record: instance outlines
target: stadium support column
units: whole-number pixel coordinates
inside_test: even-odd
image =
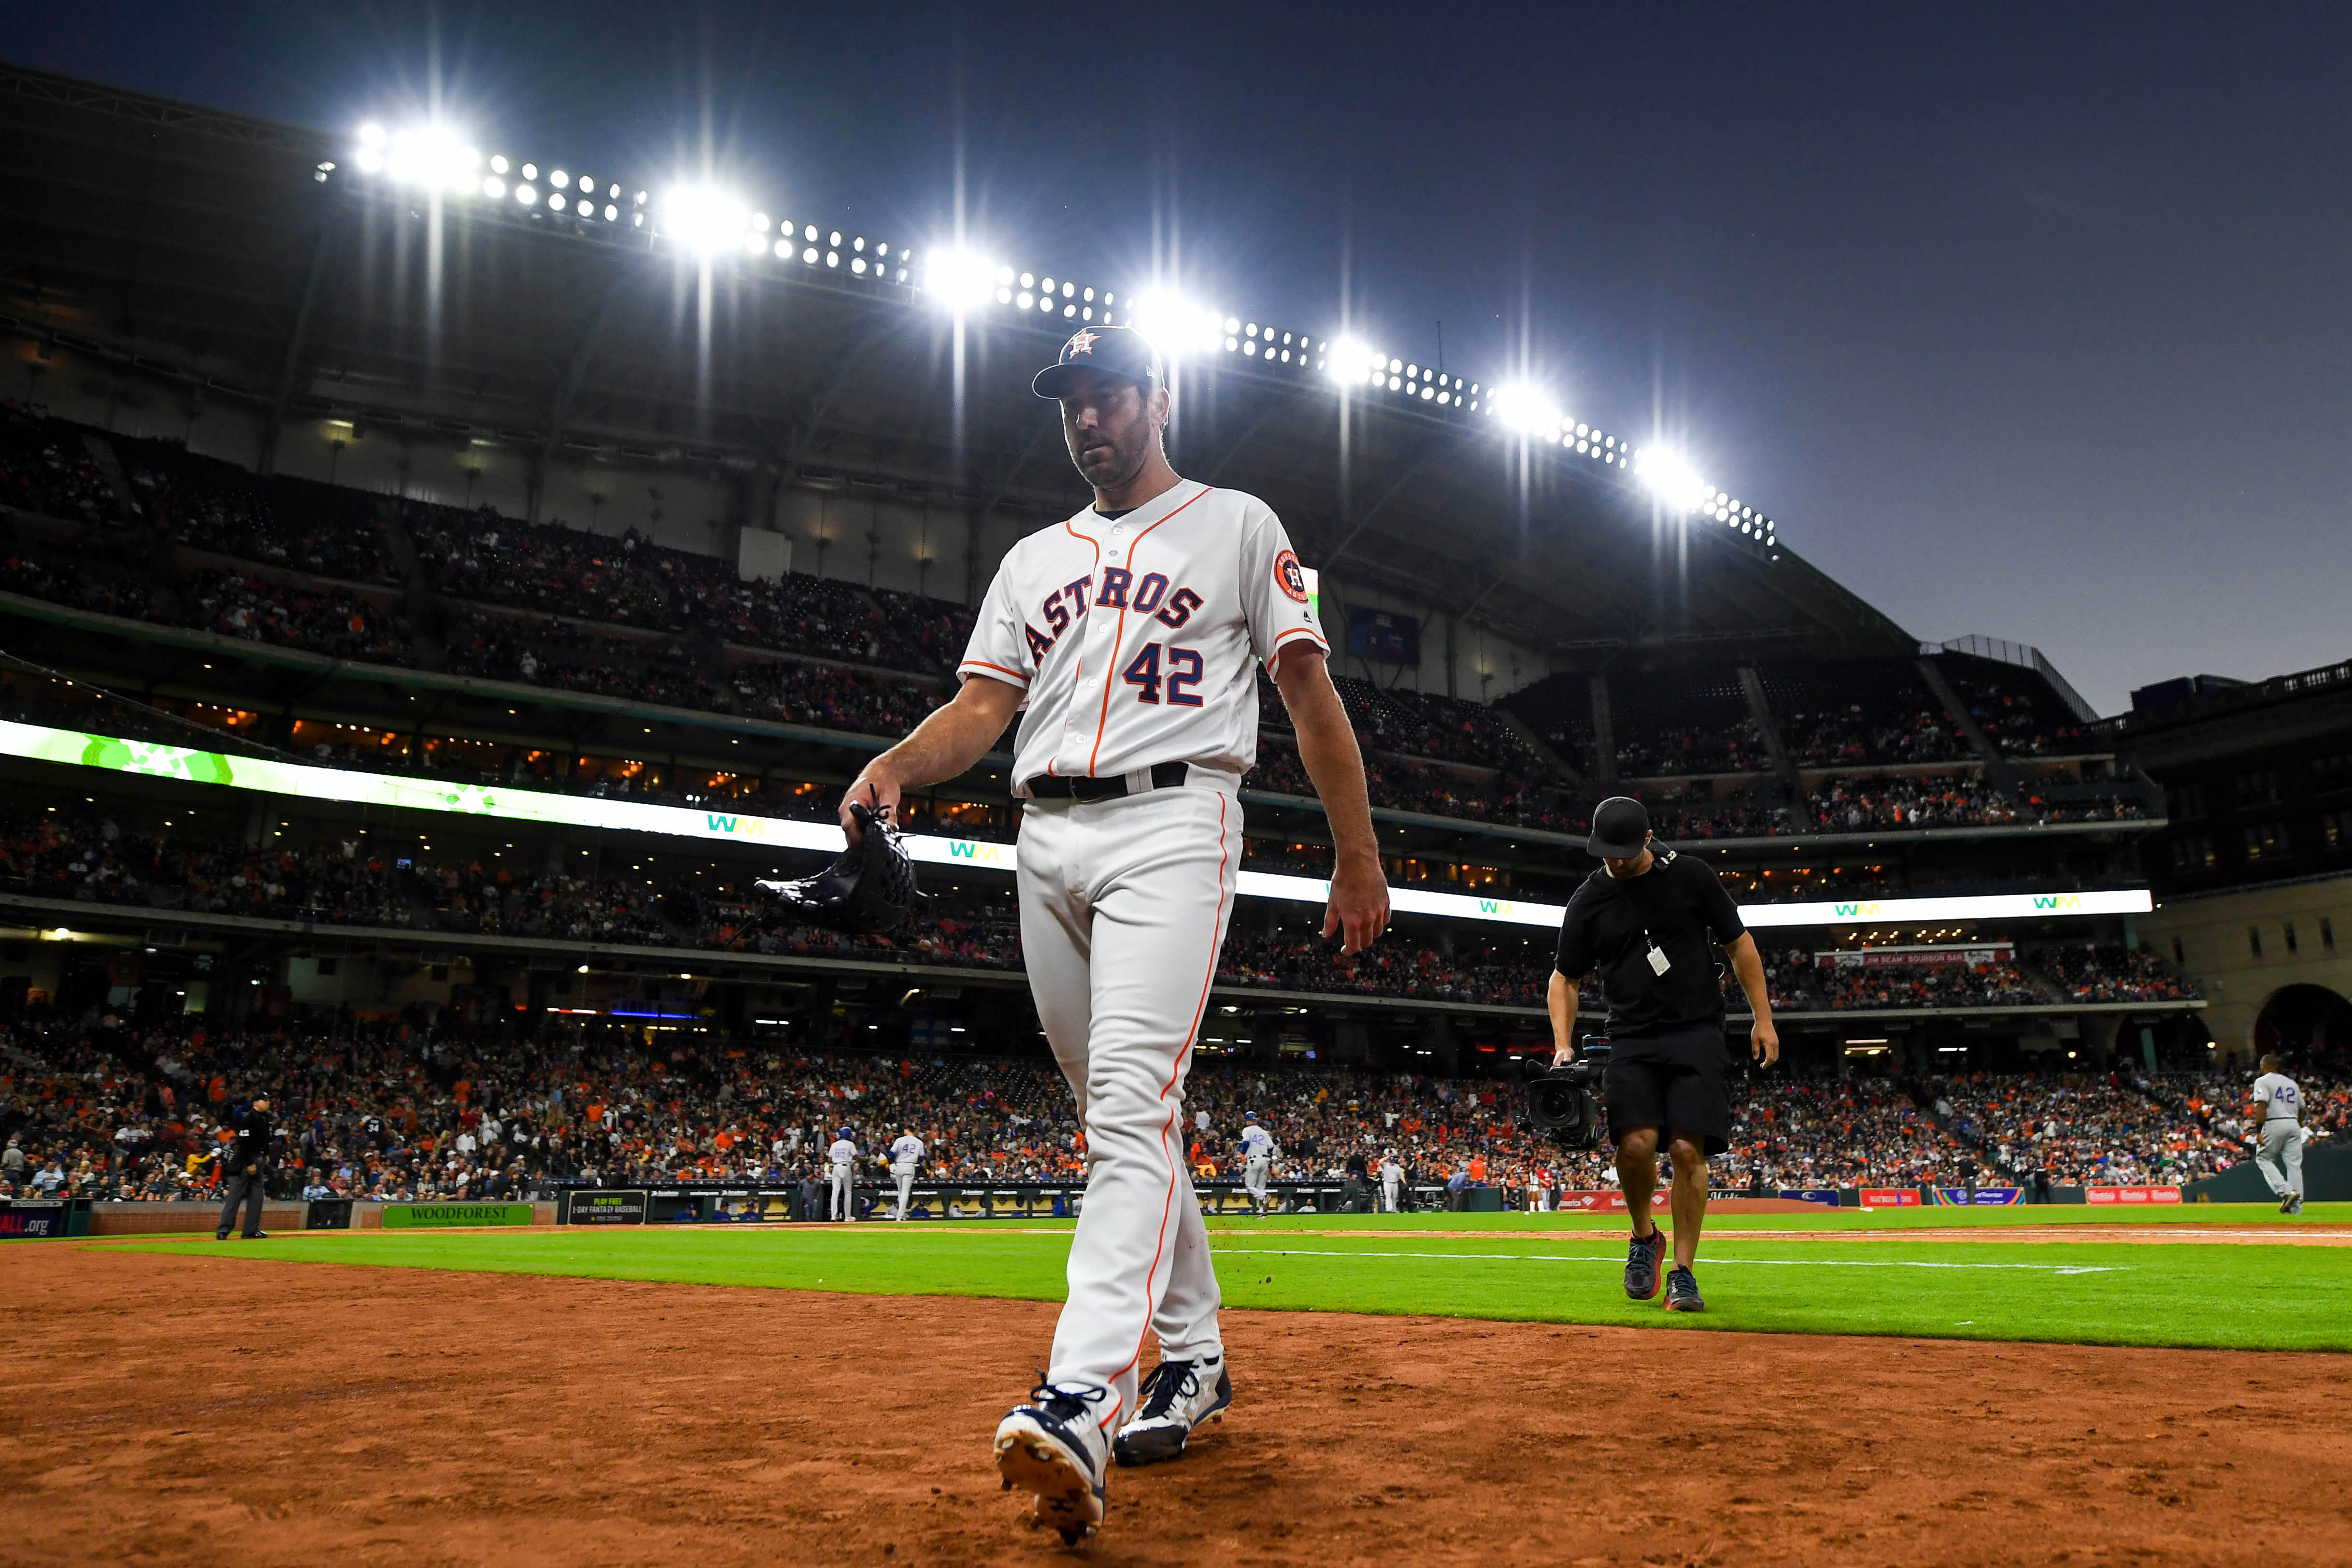
[[[1742,666],[1738,671],[1738,679],[1752,721],[1758,727],[1775,772],[1784,785],[1793,793],[1798,784],[1797,772],[1771,715],[1758,669],[1751,666]]]
[[[314,240],[310,266],[281,358],[281,364],[257,458],[257,471],[264,476],[273,473],[286,413],[297,382],[326,261],[338,226],[332,216],[322,219]]]
[[[1984,763],[1988,781],[1996,788],[2013,795],[2016,784],[2015,772],[2003,759],[1995,743],[1931,658],[1922,656],[1916,660],[1916,668],[1932,693],[1961,729]]]
[[[1605,676],[1596,673],[1589,678],[1595,763],[1595,777],[1598,782],[1613,784],[1617,778],[1616,756],[1610,695]]]

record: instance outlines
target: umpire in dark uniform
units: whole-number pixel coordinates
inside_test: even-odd
[[[1597,969],[1609,1005],[1610,1058],[1602,1091],[1633,1229],[1623,1286],[1630,1298],[1647,1300],[1658,1294],[1663,1241],[1650,1214],[1662,1133],[1673,1164],[1674,1268],[1665,1280],[1667,1310],[1704,1310],[1693,1269],[1707,1194],[1706,1159],[1727,1151],[1732,1115],[1725,1079],[1728,1060],[1717,947],[1724,950],[1752,1010],[1751,1054],[1766,1067],[1777,1060],[1779,1046],[1760,957],[1713,867],[1653,842],[1646,810],[1632,797],[1612,797],[1596,807],[1588,848],[1603,862],[1574,892],[1566,909],[1548,996],[1557,1064],[1571,1059],[1580,977]]]
[[[274,1130],[268,1098],[256,1098],[243,1114],[233,1121],[234,1140],[224,1152],[223,1205],[216,1231],[216,1239],[226,1240],[241,1204],[245,1210],[242,1237],[250,1240],[266,1237],[260,1226]]]

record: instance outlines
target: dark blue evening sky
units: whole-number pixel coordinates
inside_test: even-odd
[[[0,9],[0,56],[256,115],[337,129],[440,106],[483,143],[652,185],[704,161],[766,207],[921,245],[951,231],[959,165],[973,240],[1008,261],[1118,287],[1171,266],[1191,293],[1240,314],[1326,332],[1340,323],[1406,358],[1444,363],[1482,380],[1520,364],[1580,418],[1684,447],[1702,473],[1776,516],[1785,541],[1927,639],[1979,631],[2039,644],[2104,711],[2138,683],[2198,669],[2252,678],[2342,658],[2352,556],[2347,484],[2352,31],[2340,7],[1024,7],[74,4]]]

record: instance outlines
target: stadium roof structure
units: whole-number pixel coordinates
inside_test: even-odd
[[[981,518],[1003,509],[1057,518],[1084,501],[1052,416],[1027,384],[1079,320],[1009,307],[982,280],[961,316],[903,251],[859,273],[858,237],[697,251],[660,236],[632,189],[611,188],[585,215],[469,192],[440,198],[353,166],[352,137],[290,128],[18,68],[0,66],[0,128],[13,149],[0,177],[10,231],[0,323],[29,359],[57,347],[178,388],[192,402],[240,401],[262,417],[261,462],[288,421],[340,418],[412,444],[493,442],[546,463],[685,464],[738,475],[740,521],[760,517],[780,484],[900,498]],[[1178,363],[1174,457],[1181,472],[1259,494],[1281,513],[1330,594],[1370,586],[1544,649],[1558,668],[1789,656],[1913,655],[1916,641],[1788,546],[1698,512],[1674,513],[1597,438],[1586,456],[1465,405],[1338,380],[1303,334],[1291,364],[1210,347]]]

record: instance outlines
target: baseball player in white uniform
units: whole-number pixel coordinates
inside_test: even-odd
[[[1394,1151],[1390,1149],[1385,1154],[1379,1173],[1382,1193],[1382,1212],[1393,1214],[1402,1212],[1402,1198],[1405,1177],[1405,1173]]]
[[[893,1217],[895,1221],[904,1221],[910,1203],[911,1192],[926,1146],[909,1128],[889,1147],[890,1169],[897,1189],[897,1204]]]
[[[1035,1493],[1037,1517],[1074,1542],[1102,1521],[1108,1465],[1178,1458],[1192,1427],[1231,1402],[1217,1319],[1220,1292],[1186,1165],[1181,1108],[1194,1041],[1232,908],[1244,828],[1236,791],[1255,756],[1259,663],[1281,692],[1337,845],[1324,931],[1351,953],[1380,936],[1390,913],[1354,735],[1325,667],[1328,646],[1284,526],[1259,500],[1178,477],[1162,447],[1171,406],[1157,353],[1131,328],[1090,326],[1073,334],[1033,389],[1059,402],[1066,448],[1094,491],[1094,504],[1022,540],[1006,554],[982,605],[954,699],[861,773],[842,804],[845,833],[852,802],[894,812],[904,789],[954,778],[980,761],[1020,710],[1013,794],[1023,804],[1017,872],[1025,964],[1042,1024],[1077,1101],[1089,1173],[1067,1267],[1067,1290],[1045,1381],[996,1429],[996,1464],[1008,1483]],[[1139,1378],[1146,1341],[1156,1334],[1161,1360],[1148,1379]]]
[[[2280,1071],[2280,1059],[2274,1055],[2264,1055],[2259,1064],[2263,1071],[2252,1087],[2249,1120],[2257,1127],[2256,1165],[2279,1202],[2282,1213],[2300,1214],[2302,1206],[2303,1132],[2300,1124],[2301,1103],[2298,1085]]]
[[[1246,1112],[1241,1138],[1244,1162],[1244,1187],[1250,1197],[1255,1214],[1263,1215],[1266,1210],[1268,1183],[1275,1147],[1271,1134],[1257,1122],[1255,1112]]]
[[[831,1189],[831,1218],[836,1222],[854,1222],[854,1172],[856,1151],[850,1128],[843,1127],[827,1151]]]

